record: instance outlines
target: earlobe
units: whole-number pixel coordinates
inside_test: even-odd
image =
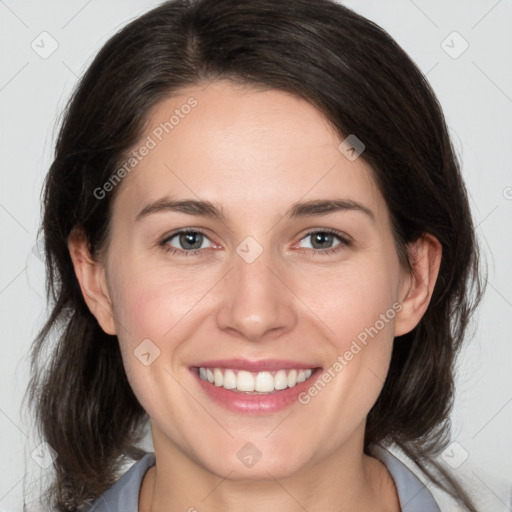
[[[102,328],[107,334],[115,335],[116,331],[113,312],[113,308],[108,290],[104,265],[92,257],[90,253],[88,241],[82,229],[78,228],[74,228],[68,238],[68,247],[73,264],[76,276],[78,281],[84,298],[91,312],[95,317]]]
[[[402,308],[395,318],[395,336],[400,336],[409,332],[417,325],[428,308],[439,272],[442,255],[442,247],[437,238],[429,234],[424,234],[408,246],[409,259],[412,269],[411,274],[404,279],[400,292],[400,296]]]

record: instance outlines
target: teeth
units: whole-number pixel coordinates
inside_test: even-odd
[[[294,387],[297,383],[297,370],[291,370],[288,375],[287,379],[287,383],[288,387]]]
[[[251,373],[246,371],[239,371],[237,377],[237,389],[240,391],[245,391],[250,392],[255,390],[255,380]]]
[[[270,372],[259,372],[255,380],[255,384],[254,389],[259,392],[269,392],[274,391],[274,378]]]
[[[309,378],[312,375],[313,369],[301,370],[294,369],[288,370],[283,369],[273,372],[265,371],[254,373],[242,370],[238,370],[218,368],[201,368],[199,370],[199,375],[201,379],[217,386],[230,390],[239,390],[237,391],[268,393],[293,387]]]
[[[226,369],[224,373],[224,378],[223,387],[227,389],[235,389],[237,386],[237,377],[233,371],[229,369]]]
[[[285,370],[279,370],[274,377],[274,386],[276,390],[280,390],[285,389],[288,387],[288,382]]]
[[[214,375],[214,384],[217,386],[222,386],[223,384],[223,374],[221,370],[217,368],[215,368],[213,373]]]

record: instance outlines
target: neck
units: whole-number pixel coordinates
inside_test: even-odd
[[[362,453],[362,447],[347,447],[319,461],[306,465],[296,472],[285,477],[276,478],[268,470],[262,479],[230,478],[230,472],[220,475],[206,469],[173,445],[159,443],[162,439],[153,432],[156,460],[156,465],[146,473],[139,497],[139,512],[200,512],[205,509],[211,512],[232,512],[242,510],[249,512],[277,511],[284,512],[315,512],[326,511],[347,512],[355,510],[362,512],[378,510],[382,512],[400,512],[400,507],[394,483],[383,463]]]

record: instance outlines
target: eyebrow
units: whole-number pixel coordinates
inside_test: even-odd
[[[221,207],[219,207],[208,201],[187,199],[188,200],[175,200],[168,198],[162,198],[144,207],[136,217],[136,221],[155,213],[176,212],[191,215],[208,217],[220,220],[226,222],[227,218]],[[324,215],[339,211],[351,211],[362,212],[375,222],[376,219],[374,214],[369,208],[358,202],[346,199],[330,199],[326,200],[313,200],[293,204],[289,210],[283,215],[293,218]]]

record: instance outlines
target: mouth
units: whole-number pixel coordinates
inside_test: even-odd
[[[258,361],[238,360],[228,360],[204,362],[190,368],[196,379],[201,390],[214,402],[233,412],[248,414],[267,414],[276,412],[292,405],[298,401],[298,396],[307,389],[321,372],[322,368],[318,366],[291,361],[273,360]]]
[[[223,389],[242,392],[271,393],[294,387],[310,378],[316,368],[302,369],[280,369],[276,371],[265,371],[253,372],[231,368],[221,368],[217,367],[211,368],[199,367],[198,370],[200,379]]]

